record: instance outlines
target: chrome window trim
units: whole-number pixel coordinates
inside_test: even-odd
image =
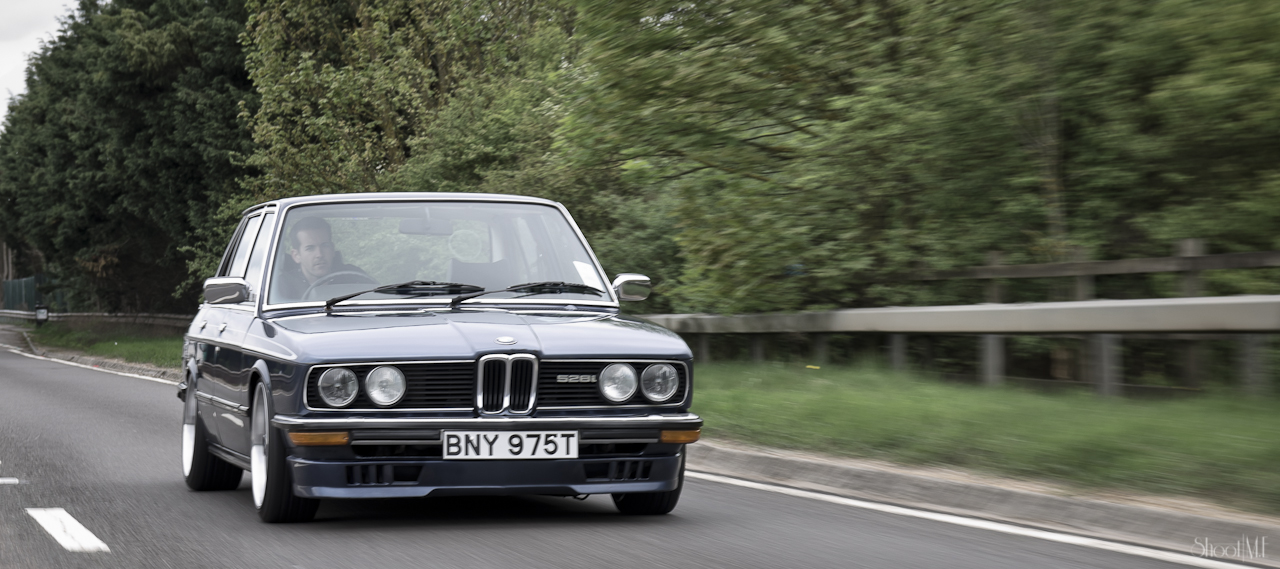
[[[439,202],[466,202],[517,203],[550,207],[559,211],[579,239],[603,283],[609,282],[608,277],[589,242],[571,214],[563,204],[537,198],[494,194],[422,193],[407,193],[367,194],[357,196],[337,194],[282,206],[277,201],[251,207],[242,212],[242,223],[245,216],[263,214],[270,208],[275,208],[276,217],[274,221],[273,242],[269,250],[262,286],[263,292],[269,292],[271,278],[274,274],[274,264],[283,235],[282,231],[287,214],[295,207],[349,203]],[[268,294],[260,294],[252,307],[259,312],[292,307],[323,306],[323,301],[305,303],[267,304]],[[530,304],[575,304],[607,306],[619,309],[621,303],[610,286],[606,286],[605,294],[609,301],[581,301],[569,303],[546,302],[546,299],[528,302]]]
[[[443,364],[473,363],[477,360],[415,360],[410,361],[351,362],[328,364],[319,364],[308,367],[304,376],[303,397],[304,406],[308,411],[323,412],[409,412],[417,413],[428,412],[449,412],[472,411],[473,407],[435,408],[425,408],[421,407],[409,408],[351,408],[311,407],[307,394],[310,378],[314,370],[322,368],[342,367],[372,365],[372,366],[391,365]]]
[[[477,362],[475,409],[483,416],[505,415],[509,414],[524,415],[531,413],[536,408],[536,399],[538,379],[539,361],[535,354],[523,353],[513,354],[491,354],[481,357]],[[523,411],[510,410],[511,389],[512,361],[521,359],[531,360],[533,367],[533,377],[531,389],[529,407]],[[484,391],[485,363],[492,360],[504,360],[503,395],[501,410],[496,411],[485,411],[483,403]]]
[[[543,363],[632,363],[653,364],[658,363],[677,364],[683,366],[685,371],[684,382],[684,398],[678,401],[663,403],[657,403],[618,405],[619,404],[604,405],[539,407],[538,410],[582,410],[615,409],[660,408],[678,407],[685,404],[691,396],[690,367],[686,362],[679,360],[655,360],[616,358],[614,359],[550,359],[542,360]],[[639,392],[639,384],[636,391]]]

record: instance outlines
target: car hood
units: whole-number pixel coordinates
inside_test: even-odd
[[[501,311],[480,311],[464,310],[456,312],[369,312],[353,314],[318,314],[275,319],[254,324],[246,339],[250,346],[261,343],[267,352],[289,352],[300,362],[368,361],[471,359],[490,353],[533,353],[544,359],[567,358],[613,358],[690,359],[691,353],[686,343],[676,334],[664,328],[635,318],[614,314],[513,313]]]

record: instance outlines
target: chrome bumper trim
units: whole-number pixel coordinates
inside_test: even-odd
[[[699,425],[703,422],[698,415],[689,413],[674,415],[652,415],[637,417],[489,417],[467,418],[309,418],[290,416],[277,416],[272,418],[271,423],[278,428],[348,428],[375,427],[390,428],[402,426],[408,428],[424,426],[479,427],[518,427],[523,425],[534,426],[553,423],[566,424],[582,423],[589,424],[650,425],[676,424]]]

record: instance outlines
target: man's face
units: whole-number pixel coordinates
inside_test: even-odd
[[[299,264],[308,282],[314,282],[319,278],[331,273],[335,254],[335,249],[328,231],[312,229],[299,231],[297,235],[299,247],[291,251],[292,259]]]

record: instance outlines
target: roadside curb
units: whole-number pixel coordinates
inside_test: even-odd
[[[1268,538],[1273,548],[1280,547],[1280,525],[1257,520],[1200,515],[1167,509],[1109,502],[1092,498],[1068,497],[986,484],[952,480],[866,465],[850,464],[771,449],[737,448],[704,440],[689,446],[689,468],[697,471],[931,511],[1004,522],[1113,541],[1145,546],[1196,556],[1204,551],[1197,543],[1235,544],[1244,538]],[[1220,559],[1224,561],[1280,568],[1280,558]]]
[[[185,374],[181,368],[169,368],[145,364],[132,363],[110,358],[96,357],[73,352],[38,348],[26,332],[22,330],[21,334],[27,345],[26,349],[19,346],[11,347],[26,351],[36,356],[69,362],[84,367],[101,369],[166,380],[176,383],[183,381]]]

